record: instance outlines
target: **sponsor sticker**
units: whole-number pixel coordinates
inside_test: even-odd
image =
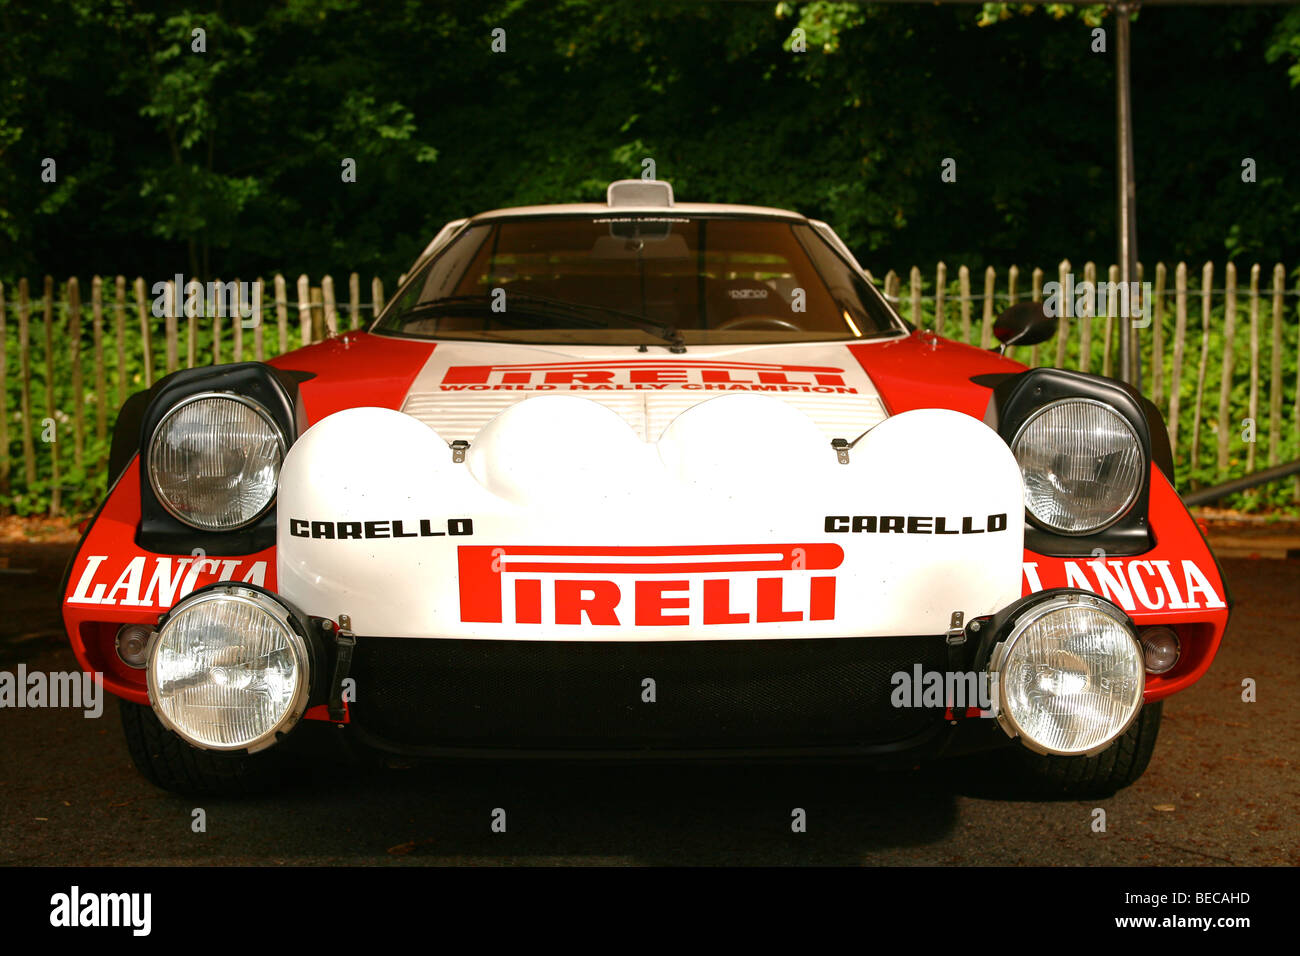
[[[1061,564],[1062,572],[1053,572],[1051,581],[1043,581],[1038,562],[1023,562],[1026,593],[1037,592],[1049,587],[1073,587],[1095,593],[1115,603],[1128,612],[1164,610],[1217,609],[1227,606],[1204,572],[1194,560],[1155,559],[1137,559],[1081,560],[1064,560]]]
[[[836,609],[836,575],[828,573],[840,567],[845,554],[837,544],[803,544],[618,547],[472,545],[458,547],[460,614],[462,622],[642,627],[692,626],[834,620]]]
[[[67,604],[169,609],[179,600],[201,586],[219,581],[233,581],[265,586],[268,561],[244,558],[166,557],[141,555],[131,559],[116,575],[107,555],[90,555],[83,559],[73,594],[67,598]]]
[[[810,366],[679,359],[641,359],[630,361],[597,361],[535,364],[485,365],[455,365],[446,369],[438,387],[444,391],[474,391],[491,390],[552,391],[661,390],[667,389],[837,393],[856,394],[858,389],[846,383],[844,368],[832,366]]]

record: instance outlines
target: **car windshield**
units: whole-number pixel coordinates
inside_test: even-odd
[[[818,341],[869,337],[903,328],[877,291],[806,222],[773,218],[600,215],[493,219],[469,226],[421,268],[377,326],[376,331],[431,338],[547,344],[652,345],[686,346]]]

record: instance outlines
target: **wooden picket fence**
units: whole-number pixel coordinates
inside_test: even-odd
[[[154,316],[155,289],[142,278],[92,278],[88,303],[76,276],[58,284],[46,275],[39,291],[32,290],[27,279],[0,288],[0,513],[7,512],[22,493],[42,489],[52,515],[61,513],[63,499],[72,486],[90,483],[102,493],[112,418],[130,393],[151,387],[155,380],[180,368],[269,358],[367,324],[385,305],[384,281],[376,276],[367,283],[365,300],[359,274],[348,276],[346,299],[339,299],[330,275],[314,286],[305,274],[297,278],[292,299],[285,278],[277,273],[271,281],[256,280],[250,302],[252,314],[246,322],[236,315],[185,315],[186,291],[167,281],[166,301],[179,304],[162,317]],[[70,429],[71,442],[55,440]]]
[[[76,511],[102,493],[111,421],[126,397],[181,367],[267,358],[365,325],[384,305],[384,282],[376,276],[366,284],[352,272],[342,299],[328,274],[315,283],[302,274],[291,289],[282,274],[257,283],[249,321],[235,316],[185,316],[183,308],[153,315],[154,289],[142,279],[92,277],[88,303],[76,276],[59,283],[47,275],[38,291],[24,279],[0,288],[0,512],[40,488],[53,515],[61,512],[64,498],[91,484],[96,493],[68,503]],[[1300,456],[1300,324],[1296,309],[1300,287],[1287,288],[1287,270],[1275,264],[1265,285],[1263,267],[1254,264],[1242,288],[1233,262],[1220,271],[1209,261],[1201,269],[1199,286],[1190,286],[1188,265],[1177,263],[1170,286],[1167,265],[1158,263],[1153,276],[1154,310],[1149,328],[1131,330],[1142,357],[1144,391],[1166,416],[1183,486],[1205,485]],[[984,269],[982,289],[973,290],[971,270],[961,265],[954,279],[940,262],[929,276],[911,267],[906,287],[893,270],[875,282],[906,319],[950,338],[989,349],[995,315],[1017,301],[1042,298],[1045,271],[1010,269]],[[1111,308],[1108,315],[1062,318],[1058,337],[1042,345],[1011,350],[1012,357],[1031,366],[1045,365],[1111,374],[1119,320]],[[1096,283],[1098,267],[1089,261],[1076,279]],[[1051,277],[1064,284],[1072,266],[1061,261]],[[169,283],[170,301],[183,304],[186,292]],[[1110,265],[1107,280],[1118,282],[1118,267]],[[1289,502],[1300,503],[1299,480]],[[53,440],[71,430],[71,441]]]

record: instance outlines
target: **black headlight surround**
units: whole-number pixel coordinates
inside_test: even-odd
[[[1010,445],[1025,422],[1042,407],[1058,401],[1074,399],[1094,400],[1115,409],[1133,428],[1146,461],[1155,463],[1172,483],[1174,479],[1172,453],[1162,418],[1156,406],[1127,384],[1099,376],[1062,369],[1041,368],[998,379],[984,420]],[[1112,555],[1137,555],[1150,550],[1156,544],[1149,522],[1150,473],[1148,468],[1143,474],[1137,496],[1127,512],[1113,524],[1093,534],[1065,535],[1044,527],[1026,510],[1025,547],[1048,557],[1088,555],[1099,548]]]
[[[148,475],[148,448],[157,427],[178,402],[200,393],[226,393],[255,402],[267,411],[288,449],[308,424],[297,384],[304,378],[300,373],[285,372],[256,361],[180,370],[159,381],[151,392],[151,398],[140,419],[137,441],[141,502],[141,519],[135,542],[143,549],[159,553],[186,554],[198,549],[213,556],[244,555],[269,548],[276,542],[276,508],[274,504],[254,523],[234,531],[206,531],[192,527],[172,515],[157,498]]]

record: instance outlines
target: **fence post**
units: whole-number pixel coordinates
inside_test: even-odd
[[[1031,274],[1031,302],[1042,302],[1042,290],[1044,273],[1041,268],[1035,267]],[[1030,367],[1039,367],[1041,362],[1040,344],[1036,344],[1031,348],[1030,361]]]
[[[1220,390],[1217,418],[1217,478],[1222,478],[1228,469],[1229,451],[1229,440],[1232,429],[1229,423],[1230,407],[1229,402],[1233,375],[1236,314],[1236,270],[1234,262],[1227,262],[1225,269],[1225,301],[1224,338],[1221,365]]]
[[[1199,464],[1200,427],[1202,415],[1204,387],[1207,373],[1209,341],[1209,331],[1211,320],[1213,281],[1213,264],[1208,260],[1203,267],[1201,292],[1202,306],[1202,331],[1201,350],[1198,369],[1191,455],[1192,464],[1194,468]]]
[[[262,305],[263,301],[264,283],[260,277],[254,281],[253,290],[254,345],[254,356],[256,361],[260,362],[264,361],[265,355],[263,320],[263,310]]]
[[[274,278],[274,291],[279,340],[279,355],[288,351],[288,308],[286,282],[282,274],[277,273]]]
[[[1017,265],[1013,264],[1008,268],[1008,284],[1007,301],[1008,307],[1015,305],[1018,299],[1017,290],[1017,285],[1019,274],[1019,269]],[[1014,347],[1008,347],[1005,352],[1008,357],[1012,357],[1016,351]],[[996,301],[993,310],[995,319],[1000,310],[996,309]]]
[[[187,317],[187,367],[192,368],[196,366],[198,361],[197,350],[198,333],[197,316],[201,309],[190,307],[190,300],[196,291],[199,297],[199,302],[203,301],[204,291],[203,287],[196,279],[191,279],[185,286],[185,305],[184,312]]]
[[[969,268],[965,265],[960,265],[958,274],[959,282],[959,303],[960,307],[962,342],[970,345],[971,333],[971,313],[970,280]]]
[[[1124,319],[1129,324],[1130,349],[1132,365],[1131,369],[1124,370],[1123,380],[1127,381],[1132,380],[1137,388],[1137,379],[1134,371],[1141,363],[1141,330],[1133,327],[1133,316],[1131,315]],[[1135,277],[1140,290],[1144,275],[1143,262],[1137,261],[1135,265],[1136,271]],[[1131,307],[1127,310],[1132,313],[1132,285],[1125,292],[1125,302]],[[1117,322],[1123,317],[1117,312]]]
[[[1256,262],[1251,268],[1249,297],[1250,303],[1250,333],[1249,337],[1250,357],[1248,413],[1253,429],[1252,441],[1247,443],[1247,471],[1251,472],[1255,470],[1256,451],[1260,431],[1258,417],[1260,343],[1259,338],[1259,281],[1262,267]]]
[[[983,310],[980,343],[980,348],[987,349],[991,347],[993,318],[994,294],[996,275],[994,267],[988,266],[985,271]]]
[[[27,278],[20,278],[18,290],[19,322],[19,352],[21,381],[20,404],[25,485],[29,488],[36,482],[36,469],[35,452],[31,428],[32,401],[31,396],[31,372],[29,306],[29,286]]]
[[[335,295],[332,277],[327,274],[322,279],[321,291],[323,306],[323,314],[324,332],[327,337],[332,337],[337,334],[338,328]]]
[[[3,282],[0,282],[0,494],[8,497],[10,484],[9,480],[10,468],[7,392],[7,316]]]
[[[1067,283],[1072,270],[1071,262],[1067,259],[1063,259],[1058,265],[1058,324],[1055,368],[1065,368],[1069,335],[1069,316],[1073,309],[1072,294]]]
[[[224,311],[224,306],[219,300],[206,318],[212,323],[212,333],[213,365],[222,364],[221,357]],[[222,285],[220,278],[212,280],[216,288],[220,289]]]
[[[899,296],[900,280],[895,271],[891,269],[886,273],[884,295],[892,307],[901,314],[901,308],[899,308]],[[399,278],[399,287],[401,282]]]
[[[125,276],[117,275],[114,282],[115,290],[115,300],[114,307],[117,362],[118,399],[117,404],[119,408],[125,401],[128,393],[125,339],[126,335],[125,316]]]
[[[350,313],[349,324],[350,329],[354,330],[360,328],[360,282],[358,273],[354,271],[349,276],[349,309]]]
[[[1174,339],[1174,348],[1171,369],[1168,414],[1168,426],[1171,448],[1177,448],[1181,397],[1181,375],[1185,352],[1185,340],[1187,320],[1187,268],[1185,262],[1178,262],[1175,271],[1175,309],[1176,313]]]
[[[234,281],[236,307],[232,316],[232,362],[238,363],[243,361],[243,325],[245,317],[242,313],[243,302],[242,297],[243,284],[237,276]]]
[[[909,274],[911,321],[916,328],[920,329],[925,327],[921,318],[921,295],[922,289],[920,268],[914,265],[910,270]]]
[[[1284,346],[1283,327],[1283,300],[1285,280],[1285,269],[1281,263],[1276,263],[1273,270],[1272,283],[1272,333],[1269,394],[1270,404],[1269,448],[1268,459],[1270,467],[1278,464],[1282,434],[1281,417],[1284,385],[1283,381],[1282,362]]]
[[[83,460],[84,394],[80,356],[81,332],[81,303],[78,280],[75,276],[68,279],[66,289],[69,310],[68,319],[70,352],[72,367],[72,398],[74,425],[74,464],[80,466]]]
[[[151,333],[151,325],[149,319],[150,312],[146,309],[145,298],[145,285],[142,277],[137,277],[133,283],[133,290],[135,294],[138,319],[140,328],[145,389],[152,388],[153,364]]]
[[[372,299],[373,315],[377,317],[384,307],[385,303],[383,282],[381,278],[376,276],[372,278],[371,289]]]
[[[167,283],[170,300],[173,304],[168,310],[165,322],[165,335],[167,346],[167,353],[166,360],[168,373],[180,369],[180,334],[179,330],[180,298],[183,292],[183,288],[177,288],[175,281],[171,280]]]
[[[51,487],[50,516],[56,516],[60,513],[61,501],[58,426],[55,410],[54,385],[53,308],[54,286],[52,275],[45,275],[44,280],[44,318],[46,377],[46,402],[47,420],[54,424],[53,441],[45,442],[49,447],[52,474]],[[42,428],[42,438],[44,442],[45,427]]]
[[[1117,296],[1113,294],[1107,295],[1105,323],[1103,338],[1103,362],[1102,375],[1110,378],[1112,370],[1112,346],[1114,325],[1118,317]],[[1120,277],[1119,265],[1113,264],[1108,267],[1108,279],[1109,289],[1113,291],[1117,288]]]
[[[1090,372],[1091,360],[1092,332],[1092,320],[1096,311],[1096,266],[1094,262],[1088,261],[1084,267],[1084,279],[1090,292],[1082,312],[1078,317],[1080,328],[1080,350],[1079,369],[1085,373]]]
[[[312,328],[310,306],[310,290],[308,276],[304,273],[297,278],[297,290],[301,340],[301,345],[305,346],[312,343]]]
[[[1297,362],[1296,385],[1294,396],[1292,427],[1294,432],[1300,437],[1300,338],[1297,342]],[[1300,476],[1297,476],[1294,485],[1293,497],[1296,504],[1300,504]],[[1300,281],[1297,281],[1296,294],[1300,298]]]
[[[309,300],[312,342],[324,341],[326,334],[323,312],[323,299],[321,287],[317,286],[309,288]]]
[[[935,332],[939,335],[943,335],[945,323],[945,300],[947,275],[945,262],[940,261],[936,267],[935,300]]]
[[[1154,286],[1154,304],[1146,304],[1152,308],[1152,348],[1151,353],[1152,385],[1152,400],[1158,407],[1163,403],[1164,391],[1164,299],[1167,277],[1166,265],[1159,261],[1156,266],[1156,274]]]
[[[94,377],[96,390],[95,407],[95,436],[98,442],[106,437],[106,377],[103,353],[103,326],[102,277],[97,275],[92,278],[92,316],[94,363]]]

